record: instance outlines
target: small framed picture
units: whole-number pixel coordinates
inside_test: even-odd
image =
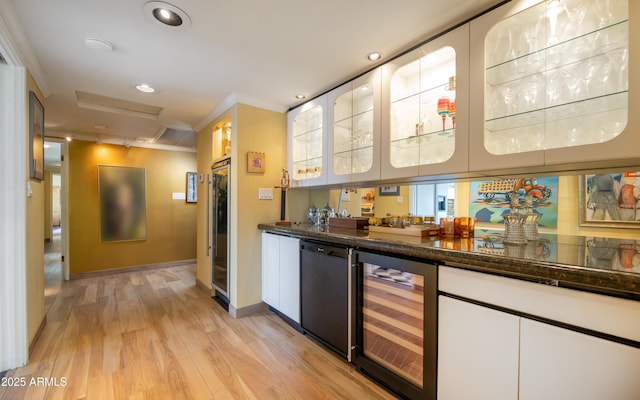
[[[29,162],[30,178],[38,180],[44,180],[44,108],[33,91],[29,91],[29,133],[30,137],[29,146],[29,150],[30,164]]]
[[[197,180],[198,180],[196,172],[187,172],[186,177],[186,203],[197,203]]]
[[[248,152],[248,172],[257,173],[265,173],[265,153],[255,152]]]
[[[400,187],[399,185],[395,185],[393,186],[380,186],[379,189],[379,195],[382,196],[398,196],[400,192]]]

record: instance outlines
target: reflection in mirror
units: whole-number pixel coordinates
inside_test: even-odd
[[[337,214],[342,214],[346,208],[348,215],[353,217],[362,216],[370,216],[383,217],[389,215],[400,216],[408,214],[425,217],[434,216],[437,224],[440,218],[454,216],[454,211],[456,188],[456,183],[440,183],[436,184],[424,184],[400,186],[398,195],[381,195],[378,187],[350,189],[338,189],[330,190],[329,197],[326,201]],[[313,205],[321,207],[325,205],[325,200],[316,200]]]
[[[434,216],[438,224],[439,219],[445,217],[454,217],[454,209],[456,188],[455,183],[439,183],[437,184],[422,184],[409,186],[409,211],[412,215],[421,216]]]

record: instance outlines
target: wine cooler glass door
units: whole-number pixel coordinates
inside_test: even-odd
[[[428,394],[435,395],[436,333],[436,266],[403,259],[362,252],[357,252],[357,272],[356,349],[354,361],[365,373],[388,383],[393,391],[407,398],[431,398]]]
[[[212,271],[212,285],[216,291],[226,297],[227,302],[229,298],[228,282],[229,284],[229,254],[228,250],[229,244],[228,240],[229,226],[229,172],[230,166],[228,163],[220,166],[215,166],[212,170],[212,219],[212,245],[211,265]]]

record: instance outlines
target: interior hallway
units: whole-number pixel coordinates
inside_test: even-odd
[[[393,397],[361,375],[352,367],[296,331],[270,312],[264,312],[247,318],[233,319],[203,291],[195,287],[195,265],[184,266],[95,277],[62,282],[48,309],[46,326],[34,349],[27,366],[7,372],[7,377],[25,378],[26,387],[0,387],[0,400],[35,399],[266,399],[389,399]],[[52,378],[47,385],[30,385],[32,377]]]
[[[45,241],[44,279],[45,281],[45,313],[46,313],[56,297],[61,287],[63,279],[61,256],[61,228],[58,226],[53,229],[52,239],[49,241]]]

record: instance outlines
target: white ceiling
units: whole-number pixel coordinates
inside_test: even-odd
[[[382,62],[443,30],[496,4],[499,0],[228,0],[174,0],[168,1],[190,15],[191,25],[185,28],[172,28],[159,24],[144,15],[143,6],[148,0],[0,0],[0,8],[9,30],[20,45],[19,53],[36,57],[24,57],[44,94],[46,135],[60,137],[71,134],[78,138],[125,138],[150,140],[157,137],[167,128],[178,130],[199,130],[234,100],[281,111],[300,103],[293,95],[301,92],[309,97],[323,92],[375,66],[364,58],[371,51],[381,51],[385,57]],[[84,92],[162,108],[156,120],[143,117],[77,107],[76,91]],[[98,38],[113,44],[113,52],[91,50],[84,45],[85,38]],[[133,86],[145,82],[158,89],[154,94],[139,93]],[[102,124],[106,129],[94,128]]]

